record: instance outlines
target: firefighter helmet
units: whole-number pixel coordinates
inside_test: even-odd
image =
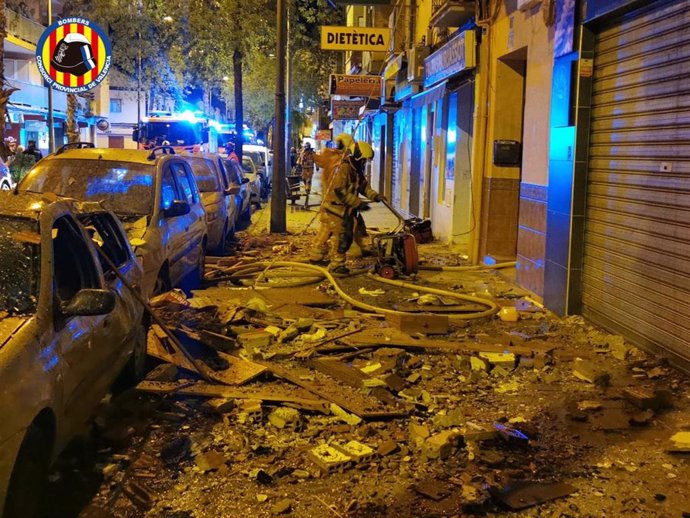
[[[353,141],[352,137],[346,133],[342,133],[337,135],[334,140],[338,149],[346,149],[350,147]]]
[[[91,43],[83,34],[75,33],[71,33],[66,35],[63,39],[59,41],[54,50],[51,61],[51,66],[57,71],[71,74],[77,76],[83,75],[96,67],[92,53]]]
[[[374,153],[372,146],[368,142],[364,141],[356,141],[351,144],[349,149],[353,156],[358,159],[360,158],[367,159],[373,159]]]

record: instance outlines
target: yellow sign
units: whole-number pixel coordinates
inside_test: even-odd
[[[373,51],[388,52],[390,41],[390,29],[334,26],[321,26],[321,49],[326,50],[353,51]]]

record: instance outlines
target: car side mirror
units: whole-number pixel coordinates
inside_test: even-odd
[[[60,310],[63,315],[68,317],[73,316],[90,316],[105,315],[111,313],[115,307],[116,299],[115,295],[111,291],[100,289],[82,289],[68,302],[62,305]]]
[[[172,202],[171,206],[166,209],[164,209],[163,213],[164,217],[169,218],[181,216],[185,215],[189,213],[191,209],[190,205],[184,201],[176,200]]]
[[[225,194],[228,195],[236,195],[240,193],[241,189],[239,185],[235,184],[234,184],[225,190]]]
[[[241,181],[241,182],[243,185],[249,183],[250,181],[250,179],[246,177],[243,177]]]

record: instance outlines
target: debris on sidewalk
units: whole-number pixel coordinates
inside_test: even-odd
[[[486,307],[432,294],[410,295],[410,291],[382,285],[364,275],[341,278],[339,287],[355,299],[398,312],[384,315],[356,309],[319,277],[309,286],[279,288],[277,283],[290,279],[288,270],[259,283],[250,275],[238,282],[231,273],[274,258],[276,245],[287,255],[304,253],[311,246],[306,238],[239,237],[253,242],[252,255],[212,259],[205,289],[194,290],[189,297],[177,289],[151,300],[165,327],[153,326],[147,338],[149,357],[158,364],[137,387],[120,420],[126,441],[100,443],[98,473],[108,478],[94,498],[100,505],[113,498],[115,515],[190,516],[400,516],[433,516],[498,515],[532,507],[534,516],[644,516],[679,515],[688,470],[683,458],[690,450],[690,432],[681,417],[688,408],[688,382],[663,362],[653,361],[619,337],[592,329],[580,318],[557,319],[493,272],[420,271],[415,283],[494,298],[504,315],[473,321],[457,317]],[[464,264],[462,260],[442,249],[428,264]],[[141,418],[141,401],[159,405],[149,418]],[[170,333],[184,345],[194,362],[174,348]]]

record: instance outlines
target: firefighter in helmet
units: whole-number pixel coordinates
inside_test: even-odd
[[[369,209],[368,203],[361,199],[360,194],[375,202],[382,201],[383,197],[371,188],[365,177],[364,173],[367,161],[372,159],[374,154],[371,145],[366,142],[352,142],[343,155],[340,164],[334,169],[332,177],[325,188],[321,217],[321,226],[309,259],[315,262],[324,260],[326,242],[332,236],[330,269],[335,273],[346,274],[350,272],[345,265],[345,255],[356,238],[361,236],[357,229],[360,213]]]

